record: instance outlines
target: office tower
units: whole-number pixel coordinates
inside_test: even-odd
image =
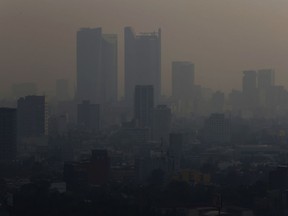
[[[209,116],[209,118],[205,121],[203,133],[204,139],[207,143],[214,144],[222,144],[229,143],[231,138],[231,132],[230,119],[225,118],[225,114],[215,113],[214,113]]]
[[[172,95],[175,100],[184,100],[184,101],[188,100],[192,100],[193,95],[194,77],[194,64],[190,62],[184,61],[174,61],[176,62],[172,62]]]
[[[13,84],[12,87],[12,95],[13,97],[19,99],[17,98],[23,97],[29,95],[36,95],[37,93],[37,85],[35,83],[29,82],[25,82],[27,83],[21,83]]]
[[[135,87],[134,102],[134,118],[136,122],[136,126],[142,128],[147,128],[145,127],[151,128],[152,120],[152,112],[154,105],[154,90],[152,85],[136,85]]]
[[[69,100],[70,96],[69,98],[69,84],[68,80],[64,79],[58,79],[56,82],[56,99],[59,101],[65,101]]]
[[[82,28],[77,33],[77,101],[88,100],[92,103],[102,104],[105,103],[113,103],[117,101],[117,35],[111,34],[102,34],[102,28]]]
[[[0,108],[0,161],[3,162],[11,161],[11,160],[15,159],[17,147],[17,111],[16,109],[8,108]]]
[[[157,107],[153,109],[152,122],[152,140],[157,141],[162,141],[163,144],[168,144],[169,139],[169,135],[171,127],[171,109],[169,108],[165,105],[158,105]]]
[[[273,99],[273,95],[272,91],[274,86],[275,76],[274,78],[275,74],[274,70],[270,69],[261,69],[263,70],[258,70],[258,86],[259,102],[260,106],[265,107],[273,105],[272,103]]]
[[[86,101],[88,100],[84,101],[83,100],[82,104],[78,104],[78,116],[77,114],[78,124],[79,128],[90,132],[95,132],[99,131],[100,127],[100,108],[99,104],[91,104],[90,101]]]
[[[242,85],[243,99],[243,108],[247,108],[250,109],[255,108],[255,107],[257,104],[257,72],[253,70],[248,70],[250,71],[243,71]]]
[[[25,96],[27,97],[21,98],[17,101],[17,110],[18,132],[19,138],[41,137],[47,135],[48,135],[47,109],[46,108],[45,96]]]
[[[124,31],[125,43],[125,96],[127,104],[132,104],[133,100],[133,93],[136,85],[152,85],[154,89],[155,102],[158,102],[161,94],[161,31],[159,28],[158,32],[135,34],[134,33],[131,27],[125,27]]]

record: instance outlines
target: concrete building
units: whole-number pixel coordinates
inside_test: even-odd
[[[77,33],[77,89],[76,98],[78,103],[84,100],[88,100],[92,103],[102,104],[107,103],[115,103],[117,100],[117,66],[117,35],[113,34],[102,34],[102,28],[82,28]]]
[[[16,109],[8,108],[0,108],[0,161],[3,162],[7,162],[12,160],[15,159],[16,155],[17,145],[17,111]]]
[[[133,93],[136,85],[151,85],[154,87],[155,101],[158,102],[161,94],[161,31],[159,28],[158,32],[147,33],[143,33],[136,35],[133,31],[131,27],[125,27],[124,31],[125,43],[125,51],[124,55],[125,59],[125,94],[126,102],[131,106],[133,102]]]
[[[136,87],[135,85],[134,104],[134,119],[136,123],[136,126],[140,128],[151,128],[152,122],[152,115],[154,104],[154,89],[152,85],[147,85],[141,86],[143,85],[137,85]]]

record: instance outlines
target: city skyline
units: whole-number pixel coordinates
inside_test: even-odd
[[[242,70],[251,70],[257,68],[273,68],[278,73],[276,83],[287,86],[288,82],[285,73],[288,69],[285,59],[287,55],[286,42],[288,33],[284,26],[285,22],[287,2],[278,0],[277,4],[264,0],[233,2],[225,0],[211,2],[196,0],[192,2],[183,0],[176,4],[172,0],[155,2],[149,1],[142,2],[126,0],[122,3],[113,0],[109,2],[101,1],[92,2],[87,0],[80,4],[76,1],[71,2],[62,1],[57,3],[44,0],[39,4],[33,0],[23,3],[17,0],[13,1],[2,0],[0,7],[1,21],[0,26],[4,33],[0,36],[1,53],[1,70],[6,79],[6,83],[1,83],[1,94],[7,94],[8,86],[14,82],[15,75],[22,82],[32,81],[39,83],[42,91],[50,92],[53,81],[60,78],[69,78],[73,87],[75,83],[76,71],[75,31],[81,27],[87,26],[92,27],[102,26],[105,32],[112,32],[119,35],[119,72],[120,76],[119,87],[123,96],[123,77],[124,73],[123,56],[123,27],[129,25],[140,31],[147,31],[161,27],[163,32],[163,62],[162,66],[163,88],[165,94],[170,94],[171,69],[170,65],[171,61],[185,60],[193,62],[195,66],[196,75],[195,79],[197,83],[218,90],[229,90],[233,87],[237,89],[241,87]],[[112,18],[109,14],[118,12]],[[174,15],[170,16],[172,10]]]

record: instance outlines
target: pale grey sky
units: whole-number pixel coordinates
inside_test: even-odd
[[[196,71],[196,83],[210,87],[216,90],[228,90],[232,88],[241,89],[242,70],[264,68],[274,68],[276,72],[276,82],[288,88],[288,29],[287,25],[288,17],[288,0],[283,0],[5,0],[0,0],[0,89],[2,93],[12,82],[33,81],[39,83],[40,89],[54,88],[54,80],[58,78],[69,78],[72,83],[75,79],[75,33],[79,27],[102,27],[104,32],[119,34],[120,55],[123,51],[123,26],[133,26],[136,32],[141,32],[157,30],[158,26],[162,28],[162,48],[163,89],[165,93],[169,93],[170,81],[170,65],[172,60],[188,60],[195,63]],[[123,56],[119,57],[120,72],[123,76]]]

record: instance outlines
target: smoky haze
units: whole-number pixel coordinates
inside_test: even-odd
[[[17,82],[33,81],[38,83],[39,89],[43,91],[51,92],[54,87],[55,80],[61,78],[68,78],[71,83],[75,83],[76,69],[76,31],[81,27],[102,27],[105,32],[119,34],[119,90],[123,95],[123,26],[133,26],[137,32],[145,32],[162,28],[162,91],[166,94],[170,94],[171,60],[187,60],[195,63],[195,83],[207,86],[217,90],[229,90],[233,88],[241,89],[241,70],[265,68],[275,68],[277,79],[275,83],[288,86],[287,70],[288,42],[287,16],[288,1],[284,0],[174,0],[65,0],[0,0],[0,69],[2,78],[0,83],[2,94],[8,94],[10,85]]]

